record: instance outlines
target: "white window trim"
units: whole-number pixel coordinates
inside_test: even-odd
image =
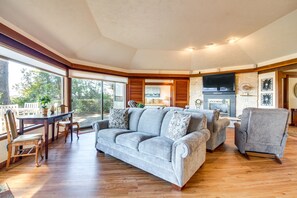
[[[99,80],[113,82],[123,83],[127,84],[128,82],[128,78],[126,77],[117,76],[104,74],[98,73],[88,72],[76,70],[69,70],[69,77],[72,78],[77,78],[88,79]]]

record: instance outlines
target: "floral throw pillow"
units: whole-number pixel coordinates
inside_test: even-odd
[[[165,136],[175,141],[176,140],[186,135],[187,131],[191,118],[191,114],[184,114],[177,112],[175,112],[169,123],[169,127],[167,132]]]
[[[109,128],[113,128],[128,129],[128,109],[112,109],[110,110],[109,123]]]

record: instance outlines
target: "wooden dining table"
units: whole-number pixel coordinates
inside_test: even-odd
[[[54,139],[55,122],[69,118],[71,125],[71,129],[70,127],[71,133],[71,142],[73,139],[73,130],[72,126],[73,120],[73,115],[74,111],[69,111],[71,112],[59,113],[52,114],[46,115],[30,115],[18,116],[17,118],[19,121],[19,132],[21,135],[24,134],[24,125],[27,124],[43,124],[44,128],[45,148],[45,159],[48,159],[48,150],[49,136],[48,138],[49,132],[49,125],[52,125],[52,142],[53,142],[55,138]]]

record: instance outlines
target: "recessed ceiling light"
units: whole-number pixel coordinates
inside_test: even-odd
[[[205,46],[208,48],[213,47],[217,45],[214,43],[210,43]]]
[[[232,37],[230,38],[226,41],[230,44],[232,44],[238,41],[240,39],[236,37]]]
[[[187,51],[192,52],[197,49],[193,47],[190,47],[186,49]]]

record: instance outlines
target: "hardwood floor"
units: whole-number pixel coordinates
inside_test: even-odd
[[[249,160],[240,155],[234,144],[234,134],[233,129],[227,129],[227,142],[212,153],[207,153],[207,158],[205,163],[189,181],[183,191],[180,192],[173,189],[169,183],[120,161],[108,155],[97,153],[94,147],[94,133],[83,134],[78,141],[74,138],[72,145],[69,141],[65,144],[63,138],[53,144],[49,145],[49,157],[47,161],[43,161],[41,167],[36,168],[34,162],[34,158],[25,158],[16,164],[11,166],[10,171],[0,170],[0,183],[8,183],[15,197],[113,197],[117,196],[128,197],[245,197],[297,197],[297,138],[289,136],[282,165],[275,162],[275,160],[267,158],[253,157]]]

